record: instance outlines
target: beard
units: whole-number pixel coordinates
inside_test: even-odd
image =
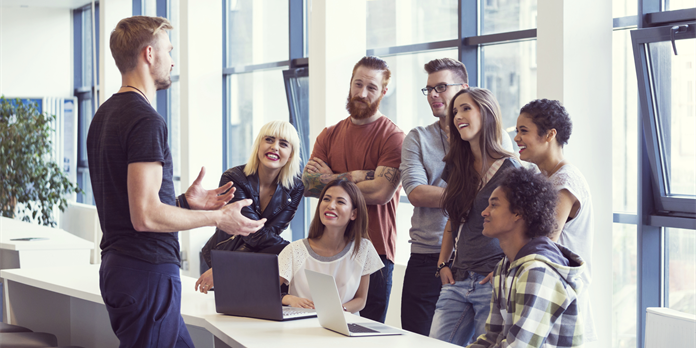
[[[366,119],[372,116],[376,113],[379,108],[383,95],[382,95],[375,101],[371,103],[365,98],[357,96],[351,98],[350,93],[347,99],[346,110],[349,112],[350,116],[358,120]]]
[[[164,90],[170,87],[172,82],[171,81],[171,77],[170,75],[171,71],[171,67],[170,70],[161,73],[157,75],[153,76],[153,79],[155,84],[156,90]],[[159,60],[154,67],[154,71],[157,72],[164,70],[163,66]]]

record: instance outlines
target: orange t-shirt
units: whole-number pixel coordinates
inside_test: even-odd
[[[356,170],[375,170],[379,165],[398,169],[401,162],[401,149],[405,134],[399,127],[386,117],[382,116],[375,121],[365,125],[354,125],[349,117],[332,126],[325,128],[317,138],[313,150],[311,158],[317,157],[327,163],[334,173],[344,173]],[[396,211],[398,204],[401,186],[399,187],[390,201],[384,205],[367,205],[369,224],[369,236],[379,255],[386,255],[393,263],[396,247]]]

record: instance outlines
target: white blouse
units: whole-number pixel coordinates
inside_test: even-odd
[[[362,276],[371,274],[379,270],[384,266],[372,243],[366,239],[362,239],[358,254],[353,256],[354,242],[350,242],[339,254],[331,257],[324,257],[317,254],[312,250],[307,239],[303,239],[291,243],[284,248],[278,259],[280,276],[289,281],[289,294],[295,296],[312,300],[311,294],[304,270],[306,269],[334,276],[342,303],[346,303],[354,298],[359,286]]]
[[[594,222],[592,200],[588,184],[578,168],[570,164],[565,164],[549,178],[554,185],[557,191],[568,190],[578,201],[580,206],[576,216],[565,223],[564,227],[559,237],[558,242],[578,254],[586,262],[586,271],[581,276],[587,285],[591,284],[592,254],[593,250]],[[581,310],[585,319],[585,342],[592,342],[597,340],[589,298],[589,290],[585,288],[579,298]]]

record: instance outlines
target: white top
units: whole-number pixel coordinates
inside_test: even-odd
[[[575,217],[566,222],[557,242],[563,245],[579,255],[586,262],[586,271],[581,276],[586,284],[591,284],[591,273],[594,230],[594,222],[591,196],[589,186],[581,172],[574,166],[570,164],[565,164],[549,178],[559,192],[564,189],[574,196],[580,204],[580,206]],[[593,317],[590,309],[589,300],[589,292],[586,288],[579,297],[580,307],[583,311],[585,319],[585,336],[586,342],[591,342],[597,339],[593,323]]]
[[[317,254],[310,247],[307,239],[302,239],[291,243],[283,249],[278,258],[280,276],[289,281],[289,294],[303,298],[312,299],[311,294],[304,270],[306,269],[334,276],[342,303],[346,303],[354,298],[359,286],[362,276],[371,274],[379,270],[384,266],[372,243],[366,239],[362,239],[358,254],[353,256],[354,242],[350,242],[339,254],[331,257],[324,257]]]

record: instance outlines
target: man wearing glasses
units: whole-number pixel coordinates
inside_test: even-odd
[[[441,279],[435,276],[443,233],[447,220],[441,209],[440,200],[446,184],[441,178],[445,164],[442,160],[449,148],[447,118],[447,110],[453,96],[462,89],[469,87],[467,70],[463,63],[451,58],[430,60],[424,67],[428,75],[426,87],[422,91],[437,121],[427,127],[417,127],[411,130],[403,141],[401,162],[402,184],[414,209],[410,232],[411,254],[406,270],[403,287],[401,309],[401,321],[403,329],[428,336],[433,316],[441,287]]]

